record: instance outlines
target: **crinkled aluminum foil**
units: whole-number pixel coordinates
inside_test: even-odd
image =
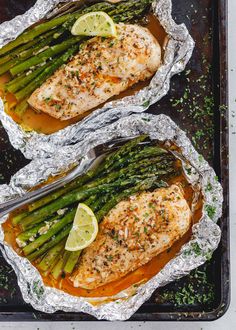
[[[145,284],[141,284],[138,288],[133,286],[113,297],[116,301],[107,302],[102,299],[92,299],[75,297],[53,288],[44,286],[39,272],[32,266],[28,260],[17,255],[10,246],[4,243],[4,234],[1,229],[0,234],[1,249],[6,259],[15,270],[24,300],[32,305],[35,309],[49,313],[61,310],[68,312],[84,312],[92,315],[99,319],[116,320],[125,320],[130,318],[135,311],[151,296],[155,289],[188,274],[193,269],[203,264],[218,246],[221,235],[220,227],[216,224],[222,213],[222,204],[223,200],[221,185],[215,180],[215,172],[209,165],[196,151],[184,132],[178,128],[170,118],[164,115],[133,114],[101,129],[89,133],[85,141],[81,141],[72,146],[63,147],[60,154],[55,153],[52,158],[34,160],[12,177],[10,184],[0,186],[0,202],[3,202],[22,193],[28,189],[47,179],[50,174],[55,175],[68,167],[70,163],[80,162],[93,147],[121,137],[137,136],[144,133],[149,135],[151,139],[157,139],[161,141],[170,140],[180,147],[182,155],[189,161],[192,167],[192,174],[187,177],[193,186],[198,185],[203,193],[204,199],[203,215],[199,223],[193,226],[193,235],[191,240],[183,246],[179,254],[173,259],[155,276]],[[212,219],[207,215],[210,208],[215,210],[211,213]],[[91,304],[95,300],[100,302],[98,306]],[[5,221],[6,217],[0,221]]]
[[[16,149],[20,149],[27,159],[31,159],[48,156],[53,153],[61,147],[77,142],[82,141],[87,133],[112,122],[117,119],[136,113],[144,112],[150,105],[156,102],[166,95],[170,87],[170,80],[173,75],[183,71],[192,54],[194,46],[194,42],[184,24],[178,25],[173,20],[171,15],[172,5],[171,0],[153,0],[153,10],[156,16],[164,28],[168,35],[168,40],[165,51],[163,62],[161,66],[151,81],[150,85],[141,90],[134,95],[115,101],[107,103],[101,108],[95,111],[83,120],[77,123],[50,135],[39,134],[35,132],[27,132],[14,122],[13,119],[4,112],[3,102],[0,99],[0,119],[8,134],[11,143]],[[16,37],[25,29],[42,18],[57,4],[61,2],[60,0],[38,0],[34,6],[27,12],[24,15],[18,16],[9,22],[4,22],[0,27],[0,47]]]

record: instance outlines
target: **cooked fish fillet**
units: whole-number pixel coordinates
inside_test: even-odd
[[[187,232],[191,224],[191,211],[183,195],[182,189],[177,185],[173,185],[167,188],[162,188],[158,189],[153,192],[143,192],[117,204],[102,221],[97,238],[84,252],[77,268],[74,272],[71,278],[75,287],[80,287],[88,289],[94,289],[105,284],[116,280],[150,261],[151,259],[171,246]]]
[[[120,24],[117,26],[118,32],[118,38],[107,38],[95,37],[86,42],[78,54],[66,65],[58,70],[39,88],[35,90],[28,100],[29,104],[35,109],[46,113],[53,117],[63,120],[72,118],[98,106],[113,96],[117,95],[139,81],[149,78],[154,74],[160,65],[161,59],[161,49],[159,44],[152,34],[146,28],[136,25],[130,25]]]

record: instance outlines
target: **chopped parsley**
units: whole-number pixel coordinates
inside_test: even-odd
[[[209,217],[212,219],[214,218],[216,212],[216,208],[214,206],[210,205],[206,205],[205,208],[206,211]]]

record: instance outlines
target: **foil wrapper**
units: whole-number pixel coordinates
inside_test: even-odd
[[[98,109],[81,121],[77,123],[50,135],[40,134],[34,131],[26,132],[22,127],[15,123],[13,119],[4,112],[4,104],[0,99],[0,119],[8,134],[11,143],[16,149],[20,149],[26,158],[31,159],[42,157],[48,157],[63,146],[69,145],[83,140],[88,132],[95,130],[95,128],[104,126],[118,119],[129,115],[133,113],[140,113],[145,111],[152,104],[156,102],[166,95],[170,87],[170,80],[173,75],[183,71],[192,54],[194,46],[194,42],[184,24],[177,25],[172,18],[171,14],[172,8],[172,4],[171,0],[153,0],[153,12],[167,33],[167,40],[162,64],[152,79],[149,85],[138,92],[134,95],[110,102],[106,103],[102,108]],[[16,17],[12,20],[8,22],[4,22],[0,27],[0,47],[14,39],[28,27],[41,19],[62,1],[58,0],[38,0],[34,6],[24,14]]]
[[[38,310],[48,313],[52,313],[58,310],[62,310],[66,312],[84,312],[92,315],[99,319],[114,320],[128,320],[132,315],[152,294],[158,288],[188,274],[192,270],[204,263],[218,246],[222,232],[216,222],[222,216],[222,186],[217,182],[214,170],[209,165],[196,151],[184,132],[166,115],[134,114],[128,117],[122,118],[104,128],[98,129],[87,134],[86,141],[81,141],[69,146],[63,147],[60,153],[55,153],[51,158],[43,159],[35,159],[13,176],[9,185],[0,185],[0,202],[6,201],[10,198],[19,196],[32,187],[44,181],[51,175],[55,175],[68,168],[71,164],[76,162],[79,166],[83,166],[85,157],[96,146],[120,138],[148,134],[151,139],[156,139],[160,141],[171,141],[181,149],[180,153],[189,163],[183,162],[187,178],[194,188],[202,193],[204,197],[203,214],[199,222],[193,226],[193,233],[189,242],[183,245],[178,255],[173,259],[155,276],[147,282],[138,286],[133,286],[112,297],[112,301],[108,301],[104,298],[85,298],[72,296],[54,288],[45,286],[37,269],[25,258],[18,256],[11,247],[4,240],[4,234],[1,227],[0,234],[1,250],[6,259],[16,272],[18,281],[24,300]],[[1,219],[1,223],[5,221],[6,217]]]

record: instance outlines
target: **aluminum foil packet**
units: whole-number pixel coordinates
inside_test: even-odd
[[[20,126],[14,122],[12,118],[5,113],[3,103],[0,99],[0,119],[8,134],[11,143],[16,149],[20,149],[26,158],[31,159],[49,156],[61,147],[75,143],[83,140],[88,132],[104,126],[118,119],[129,115],[133,113],[142,113],[152,104],[156,102],[166,95],[170,87],[170,80],[173,75],[183,71],[191,56],[194,46],[194,42],[184,24],[177,25],[172,18],[171,14],[172,10],[172,4],[171,0],[154,0],[152,5],[154,13],[166,31],[168,40],[166,44],[164,56],[162,64],[152,79],[149,85],[132,96],[106,103],[102,108],[98,109],[81,121],[77,123],[50,135],[40,134],[33,131],[27,132]],[[8,22],[4,22],[0,27],[0,48],[7,43],[15,38],[27,28],[44,17],[48,13],[57,5],[62,1],[59,0],[38,0],[34,6],[24,14],[16,17],[12,20]]]
[[[193,233],[190,241],[183,246],[177,256],[173,259],[155,276],[147,282],[138,286],[132,286],[116,295],[109,301],[105,298],[91,298],[75,297],[57,289],[45,286],[37,269],[25,258],[18,256],[10,246],[4,242],[4,234],[1,227],[0,234],[1,250],[6,259],[16,272],[19,286],[25,301],[31,304],[34,308],[43,312],[50,313],[60,310],[67,312],[84,312],[92,315],[99,319],[114,320],[128,320],[152,294],[156,289],[190,273],[190,271],[206,262],[220,243],[221,231],[216,223],[222,214],[222,205],[223,201],[222,188],[216,179],[215,172],[203,158],[194,148],[184,132],[168,117],[164,115],[134,114],[128,117],[123,118],[101,129],[88,133],[85,141],[80,141],[73,145],[62,147],[61,153],[56,153],[50,158],[33,160],[25,167],[13,176],[9,185],[0,185],[0,203],[23,194],[32,187],[44,181],[51,175],[55,175],[68,169],[71,164],[77,163],[82,168],[87,156],[95,146],[106,143],[115,139],[145,134],[149,134],[150,138],[162,141],[170,141],[180,148],[180,154],[189,162],[183,162],[184,167],[188,181],[203,194],[204,201],[202,217],[198,223],[193,226]],[[1,219],[1,223],[6,220],[7,216]]]

